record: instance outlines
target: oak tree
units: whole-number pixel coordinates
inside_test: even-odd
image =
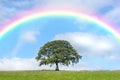
[[[50,42],[49,42],[43,45],[40,49],[36,58],[37,62],[38,60],[39,62],[40,67],[42,65],[49,65],[51,66],[55,64],[56,65],[56,69],[54,70],[59,71],[59,64],[65,65],[68,66],[70,64],[74,64],[79,62],[79,60],[83,57],[81,56],[77,53],[77,52],[68,41],[64,40],[55,40]]]

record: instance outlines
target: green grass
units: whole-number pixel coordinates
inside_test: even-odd
[[[0,74],[0,80],[120,80],[120,71],[1,71]]]

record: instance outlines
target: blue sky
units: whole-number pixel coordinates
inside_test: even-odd
[[[73,66],[70,65],[69,67],[64,66],[60,65],[60,69],[73,70],[113,70],[120,69],[120,63],[119,65],[120,59],[120,53],[119,47],[120,49],[120,43],[112,34],[105,30],[101,28],[98,24],[90,22],[86,22],[86,21],[75,18],[65,17],[57,17],[51,16],[53,17],[48,17],[32,20],[28,22],[18,25],[15,29],[11,31],[3,37],[0,41],[0,71],[3,70],[26,70],[47,69],[54,69],[55,66],[51,67],[47,66],[43,66],[39,67],[37,61],[36,63],[35,58],[37,55],[38,51],[43,44],[52,40],[62,39],[67,40],[69,41],[78,52],[79,54],[83,56],[79,63]],[[0,17],[0,21],[1,19],[0,25],[3,25],[4,22],[8,20],[9,21],[16,15],[25,11],[32,10],[39,8],[59,9],[59,7],[66,8],[77,8],[78,10],[82,9],[83,10],[89,11],[91,13],[98,15],[102,18],[104,18],[108,20],[113,24],[115,24],[118,28],[119,30],[120,16],[120,5],[119,7],[120,1],[118,0],[115,1],[111,0],[99,0],[101,1],[95,0],[59,0],[61,1],[55,0],[22,0],[16,1],[18,0],[11,0],[9,3],[9,0],[1,0],[0,3],[0,10],[1,8]]]

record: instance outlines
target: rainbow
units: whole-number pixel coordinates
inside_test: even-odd
[[[0,30],[0,39],[6,34],[10,31],[17,27],[19,25],[34,19],[47,17],[52,16],[59,16],[72,17],[87,21],[89,21],[97,24],[102,28],[111,33],[116,39],[120,40],[120,33],[118,29],[113,26],[111,26],[107,24],[99,18],[92,15],[87,14],[85,13],[74,11],[60,10],[56,10],[52,11],[44,11],[36,12],[32,13],[34,12],[28,13],[31,15],[25,14],[23,14],[21,18],[21,14],[20,16],[16,18],[11,20],[11,22],[7,23],[6,23],[5,27],[4,25],[2,30]]]

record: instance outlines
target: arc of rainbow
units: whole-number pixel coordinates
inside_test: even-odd
[[[93,16],[78,12],[70,11],[42,11],[44,12],[39,12],[33,13],[29,15],[25,15],[25,16],[15,21],[14,21],[6,26],[4,26],[5,28],[4,29],[0,31],[0,39],[6,34],[10,31],[15,28],[19,25],[23,23],[33,19],[46,17],[49,16],[65,16],[68,17],[66,16],[70,17],[68,16],[73,17],[83,20],[90,21],[97,24],[104,29],[113,34],[113,35],[116,39],[120,40],[120,35],[118,30],[113,26],[111,26],[102,21],[97,18],[93,17]]]

